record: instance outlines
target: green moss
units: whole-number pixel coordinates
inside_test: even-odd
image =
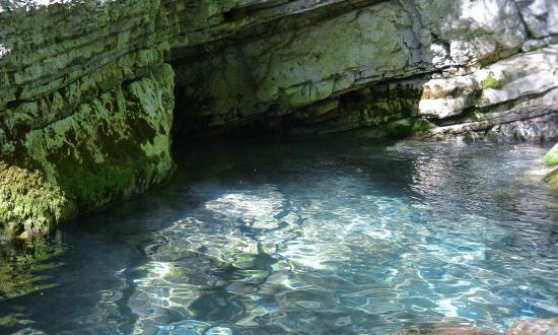
[[[111,135],[111,132],[104,132],[100,134],[97,146],[105,158],[102,162],[98,162],[88,146],[84,143],[78,146],[74,146],[75,154],[80,160],[62,155],[58,152],[50,154],[49,160],[55,164],[58,176],[57,180],[61,188],[74,196],[80,209],[88,209],[101,206],[111,201],[129,196],[135,191],[140,179],[149,177],[152,172],[155,158],[148,158],[141,149],[140,145],[143,141],[152,139],[154,133],[152,129],[148,131],[146,127],[136,127],[137,134],[128,138]],[[72,151],[69,147],[66,151]]]
[[[400,120],[392,122],[386,125],[386,132],[387,136],[393,138],[398,138],[396,139],[408,137],[412,134],[413,125],[411,121],[407,120],[403,119],[405,120]]]
[[[414,121],[412,128],[412,133],[415,134],[420,134],[428,131],[435,127],[432,123],[425,119],[422,118]]]
[[[72,216],[76,213],[76,207],[74,203],[61,188],[45,180],[40,172],[31,172],[25,169],[8,165],[0,160],[0,228],[4,239],[23,238],[46,234],[51,227]]]
[[[557,144],[545,155],[543,159],[543,163],[548,166],[553,166],[558,165],[558,144]]]
[[[174,102],[173,95],[173,73],[170,66],[165,66],[146,77],[116,87],[88,101],[72,107],[71,115],[66,116],[43,127],[16,129],[20,136],[9,156],[2,155],[12,166],[0,161],[0,238],[8,239],[23,238],[47,233],[50,228],[74,215],[78,210],[87,211],[146,190],[149,186],[163,182],[173,172],[173,164],[170,155],[170,132]],[[4,129],[0,135],[0,148],[4,149],[11,134],[6,135]],[[39,171],[30,173],[31,167]],[[16,163],[26,169],[15,167]]]
[[[491,74],[490,74],[483,80],[482,80],[480,84],[482,88],[487,89],[500,89],[504,87],[504,84],[502,80],[497,79]]]
[[[403,119],[391,122],[384,126],[380,126],[384,130],[387,137],[398,139],[405,138],[418,134],[426,132],[434,127],[434,125],[425,119],[420,118],[416,120],[407,119]]]
[[[88,103],[81,104],[72,116],[51,124],[47,128],[31,131],[26,140],[26,145],[37,166],[41,167],[50,180],[54,181],[68,194],[72,196],[81,211],[87,211],[146,190],[149,186],[164,181],[173,170],[172,160],[170,156],[170,131],[172,119],[172,109],[174,100],[166,95],[172,95],[172,71],[164,67],[151,77],[141,79],[119,87],[101,95]]]
[[[558,166],[557,166],[545,176],[544,180],[549,184],[550,188],[553,192],[553,193],[558,194]]]

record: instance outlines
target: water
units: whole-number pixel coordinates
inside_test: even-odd
[[[558,316],[558,203],[537,174],[545,148],[527,145],[472,145],[404,142],[371,144],[366,140],[335,137],[303,142],[274,142],[203,146],[184,156],[174,180],[167,186],[141,198],[80,219],[49,237],[19,250],[4,250],[0,271],[0,334],[155,334],[159,335],[296,334],[391,334],[437,322],[472,325],[487,331],[501,331],[519,318]]]

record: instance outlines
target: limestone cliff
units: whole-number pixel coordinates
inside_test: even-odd
[[[192,18],[193,26],[181,26],[183,39],[175,39],[170,60],[177,74],[177,129],[185,133],[206,133],[208,129],[224,129],[257,121],[258,127],[283,125],[291,131],[308,132],[332,132],[374,125],[380,130],[402,128],[400,120],[405,118],[408,132],[415,121],[423,119],[441,127],[488,120],[491,126],[529,119],[528,124],[543,127],[530,131],[514,126],[520,137],[554,136],[554,129],[548,130],[543,124],[556,113],[527,111],[514,116],[512,111],[555,103],[556,97],[558,59],[555,46],[558,30],[558,4],[554,1],[528,1],[496,0],[469,1],[410,0],[388,1],[246,1],[240,6],[222,9],[222,21],[212,8],[205,27]],[[496,116],[488,114],[495,109],[507,112]],[[199,40],[209,36],[211,43],[200,44]],[[422,129],[427,122],[419,122],[415,128]],[[199,3],[194,9],[204,7]]]
[[[174,75],[171,67],[164,63],[164,56],[168,49],[165,32],[158,39],[160,7],[159,1],[139,1],[100,3],[92,1],[15,9],[5,5],[0,18],[0,38],[4,51],[0,64],[0,139],[1,159],[14,166],[41,174],[45,182],[58,189],[68,201],[60,202],[62,212],[86,211],[145,190],[150,186],[161,182],[172,173],[173,164],[170,154],[170,136],[174,106]],[[6,236],[28,236],[34,233],[47,231],[49,226],[63,220],[67,216],[53,215],[42,215],[42,229],[29,229],[25,223],[31,219],[21,207],[27,198],[25,192],[1,199],[9,203],[0,209],[0,227],[4,227]],[[33,198],[39,208],[45,207],[50,198],[46,196]],[[20,173],[20,184],[32,182]]]
[[[233,0],[40,1],[0,0],[0,159],[8,164],[5,170],[16,169],[26,189],[34,189],[37,179],[56,195],[60,209],[35,220],[35,212],[20,209],[26,194],[3,191],[0,222],[6,236],[23,236],[47,231],[49,226],[80,211],[86,211],[142,191],[165,180],[173,170],[170,147],[173,122],[175,139],[241,129],[252,131],[283,130],[300,133],[333,132],[365,127],[378,136],[408,136],[419,132],[425,137],[539,139],[557,137],[558,105],[558,2],[551,0]],[[32,228],[24,222],[41,222],[42,228]],[[48,201],[46,196],[33,201]]]

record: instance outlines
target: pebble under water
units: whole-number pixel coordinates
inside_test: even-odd
[[[503,331],[519,318],[558,316],[558,196],[552,195],[537,172],[546,149],[532,145],[480,144],[454,144],[405,142],[374,144],[362,139],[333,137],[308,141],[252,142],[202,146],[182,157],[176,176],[168,185],[149,194],[77,220],[51,236],[18,249],[4,249],[0,261],[0,334],[147,334],[151,335],[308,334],[392,334],[438,322],[472,325],[486,331]]]

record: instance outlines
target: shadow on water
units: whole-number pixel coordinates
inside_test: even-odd
[[[486,330],[501,330],[519,317],[548,317],[558,315],[558,283],[555,274],[558,267],[558,210],[555,199],[534,172],[545,149],[527,145],[459,145],[407,142],[370,144],[347,135],[310,140],[254,141],[202,144],[180,154],[178,172],[169,184],[149,194],[77,220],[49,238],[21,249],[4,251],[0,265],[0,333],[15,334],[347,334],[369,333],[388,334],[430,322],[451,322],[476,326]]]

